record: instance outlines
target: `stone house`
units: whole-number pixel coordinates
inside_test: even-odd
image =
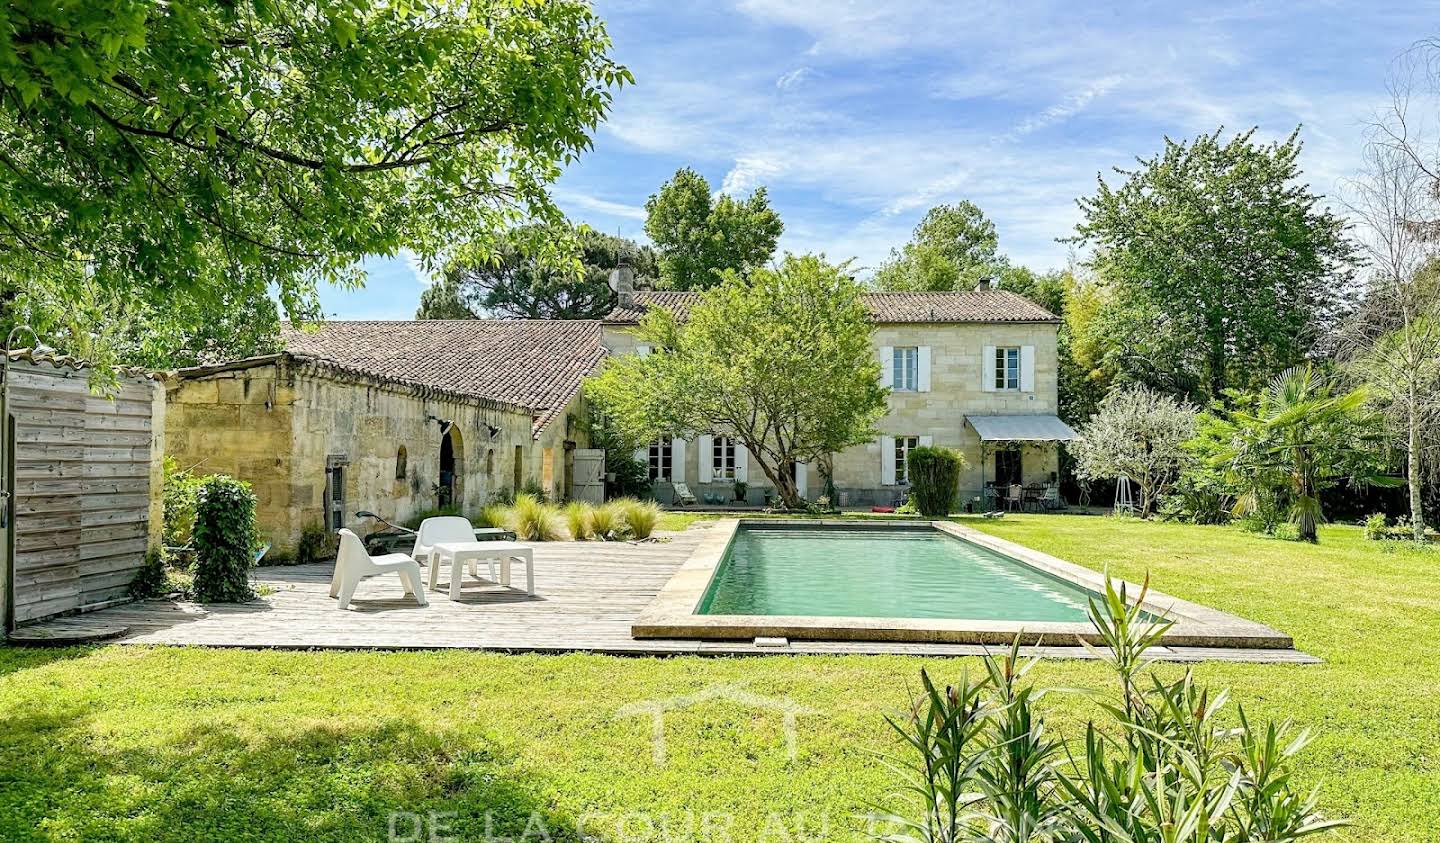
[[[968,292],[909,293],[877,292],[864,295],[875,325],[873,343],[890,396],[888,414],[877,424],[881,434],[876,440],[835,455],[834,480],[843,505],[894,504],[907,494],[906,455],[914,446],[935,445],[958,449],[967,459],[960,486],[960,504],[991,506],[983,497],[997,486],[1044,484],[1057,479],[1059,442],[1074,438],[1074,431],[1058,419],[1057,349],[1058,317],[1018,294],[987,287]],[[649,465],[658,498],[669,503],[675,482],[684,482],[698,495],[731,495],[737,481],[747,482],[749,503],[762,501],[766,480],[760,471],[749,472],[747,452],[720,431],[686,440],[670,438],[653,442],[634,455]],[[665,308],[683,319],[698,293],[633,291],[619,278],[619,304],[604,320],[603,344],[610,354],[650,352],[634,335],[634,327],[649,307]],[[803,495],[816,496],[822,482],[816,466],[797,466],[797,483]]]
[[[290,556],[305,528],[367,528],[353,513],[367,509],[397,522],[450,503],[471,514],[500,493],[535,486],[558,498],[568,494],[574,449],[585,445],[581,385],[603,358],[600,323],[595,321],[457,320],[449,321],[336,321],[282,331],[283,350],[276,354],[181,370],[167,383],[166,453],[200,473],[228,473],[250,482],[258,498],[257,520],[278,557]]]

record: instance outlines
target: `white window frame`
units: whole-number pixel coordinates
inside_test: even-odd
[[[921,446],[921,436],[896,436],[894,440],[895,470],[895,485],[908,485],[908,455],[911,450]]]
[[[648,446],[647,457],[648,477],[652,481],[668,482],[674,477],[674,453],[673,440],[666,436],[652,441]]]
[[[737,445],[734,437],[714,436],[711,443],[712,478],[718,480],[736,480],[738,476],[737,471]]]
[[[995,372],[994,387],[995,391],[1020,391],[1022,383],[1022,349],[1018,346],[996,346],[995,351]]]
[[[892,358],[890,362],[892,369],[892,387],[893,391],[914,392],[920,391],[920,348],[916,346],[903,347],[898,345],[892,349]]]

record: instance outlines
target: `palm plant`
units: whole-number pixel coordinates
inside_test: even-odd
[[[1366,407],[1367,393],[1361,388],[1341,392],[1334,379],[1307,363],[1282,372],[1260,393],[1252,408],[1233,411],[1221,425],[1228,426],[1231,444],[1213,457],[1245,489],[1236,502],[1237,515],[1258,510],[1270,498],[1283,500],[1301,541],[1318,541],[1317,525],[1323,520],[1320,492],[1344,479],[1386,485],[1396,481],[1383,475],[1383,440],[1378,418]]]

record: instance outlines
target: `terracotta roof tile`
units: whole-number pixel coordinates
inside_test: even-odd
[[[919,323],[1058,322],[1058,317],[1028,299],[1007,290],[978,290],[966,292],[874,292],[864,294],[864,300],[875,322],[884,324]],[[699,293],[664,291],[636,291],[634,307],[617,307],[604,318],[608,324],[634,324],[649,307],[660,307],[671,311],[683,320],[699,297]]]
[[[282,341],[288,354],[334,363],[353,371],[513,405],[535,412],[536,434],[561,413],[579,391],[585,377],[595,372],[603,356],[600,322],[591,320],[557,321],[529,320],[422,320],[418,321],[330,321],[300,328],[288,325],[282,327]]]

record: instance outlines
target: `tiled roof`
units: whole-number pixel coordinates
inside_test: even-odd
[[[978,290],[965,292],[873,292],[864,294],[863,298],[875,322],[883,324],[916,323],[946,323],[1057,322],[1058,317],[1028,299],[1007,290]],[[683,320],[699,298],[698,292],[636,291],[634,307],[615,307],[604,319],[609,324],[634,324],[651,306],[667,309]]]
[[[300,328],[287,325],[282,328],[282,341],[289,355],[335,364],[353,372],[512,405],[533,412],[537,434],[565,408],[580,390],[584,378],[595,372],[603,356],[600,322],[591,320],[557,321],[529,320],[422,320],[418,321],[330,321]]]

